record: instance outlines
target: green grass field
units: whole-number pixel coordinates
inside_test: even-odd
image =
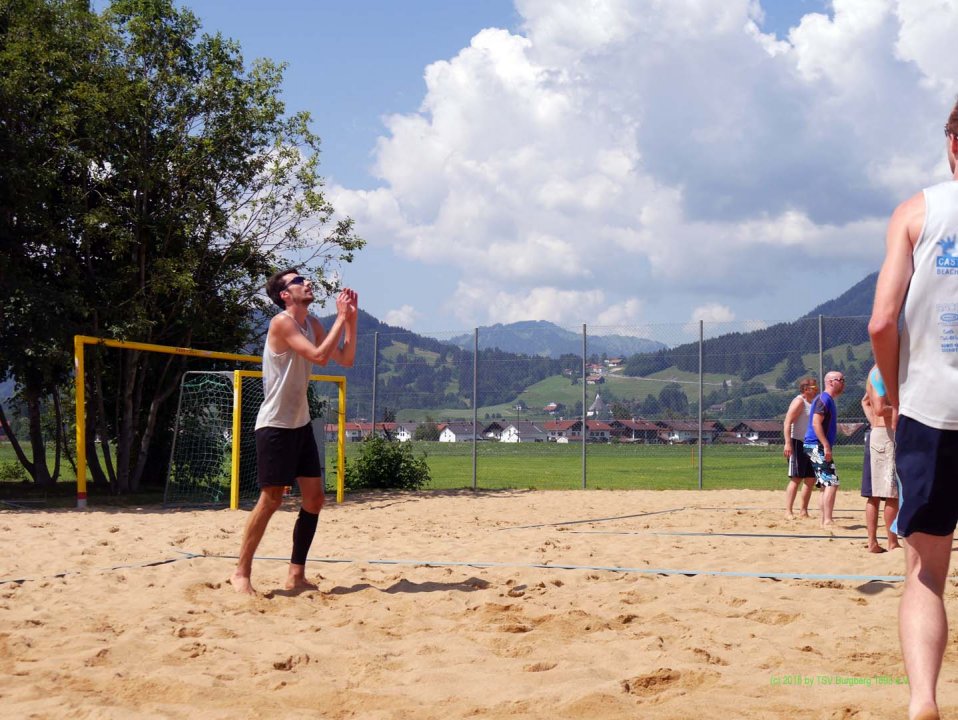
[[[588,444],[586,460],[586,487],[592,489],[698,489],[698,447],[685,445],[638,445]],[[517,444],[485,442],[477,444],[476,463],[477,487],[485,489],[577,489],[582,487],[582,452],[580,444],[530,443]],[[786,464],[779,446],[750,446],[715,445],[703,449],[703,489],[783,489],[786,481]],[[472,443],[413,443],[415,453],[425,452],[432,477],[429,489],[452,489],[473,487]],[[839,476],[845,479],[845,488],[858,488],[862,467],[862,448],[858,446],[838,446],[835,453]],[[335,468],[335,450],[327,445],[329,468]],[[357,446],[351,442],[347,447],[347,460]]]
[[[661,490],[698,488],[698,455],[696,446],[588,444],[586,460],[586,488],[591,489],[648,489]],[[530,443],[516,444],[484,442],[477,445],[477,487],[481,489],[582,489],[582,450],[580,444]],[[785,488],[786,465],[779,445],[764,446],[705,446],[703,453],[703,489],[744,489],[777,490]],[[472,488],[473,479],[472,443],[432,443],[413,443],[414,453],[425,452],[432,478],[427,490]],[[13,480],[0,481],[0,500],[14,498],[42,498],[50,505],[69,505],[75,496],[75,479],[71,473],[52,488],[41,491],[29,484]],[[862,469],[862,448],[858,446],[837,446],[836,462],[844,491],[857,493]],[[163,488],[149,488],[128,500],[131,505],[162,501]],[[90,485],[90,506],[124,504],[124,498],[105,495]],[[336,447],[327,443],[328,478],[335,479]],[[0,444],[0,469],[15,461],[12,449],[6,444]],[[358,443],[347,443],[347,459],[358,450]]]

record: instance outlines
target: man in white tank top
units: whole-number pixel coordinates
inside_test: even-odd
[[[958,514],[958,369],[958,103],[945,126],[945,148],[952,174],[951,180],[923,190],[899,205],[892,215],[887,232],[886,254],[878,280],[869,328],[876,362],[883,378],[889,403],[899,416],[895,431],[896,465],[901,485],[900,509],[897,521],[898,533],[905,538],[906,576],[899,614],[899,635],[910,688],[909,718],[931,720],[939,718],[935,691],[947,640],[947,620],[943,597]],[[904,307],[901,335],[897,323]]]
[[[804,483],[801,499],[800,517],[809,518],[808,509],[811,495],[815,482],[814,470],[809,457],[804,451],[803,444],[809,418],[810,404],[818,394],[819,389],[816,380],[811,377],[804,377],[798,382],[799,393],[791,402],[785,416],[783,427],[784,444],[783,453],[788,462],[788,482],[785,501],[787,519],[795,519],[793,508],[799,485]]]
[[[348,288],[341,291],[336,300],[337,316],[328,334],[317,319],[307,312],[314,299],[311,281],[301,276],[295,267],[272,275],[266,283],[267,294],[283,310],[271,319],[263,354],[263,376],[265,397],[256,419],[257,478],[262,492],[247,522],[236,569],[230,581],[236,591],[254,595],[251,579],[252,561],[271,517],[281,504],[285,487],[297,482],[301,493],[301,507],[294,528],[292,553],[285,587],[289,590],[318,589],[304,577],[306,560],[325,498],[321,464],[311,425],[307,400],[308,383],[314,364],[324,366],[331,360],[345,367],[352,367],[355,355],[358,296]]]

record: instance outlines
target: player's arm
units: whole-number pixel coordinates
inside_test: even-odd
[[[898,367],[899,363],[899,342],[898,319],[913,271],[913,251],[924,223],[925,205],[923,193],[919,193],[897,207],[890,220],[886,238],[886,254],[877,282],[872,314],[868,327],[875,359],[885,383],[888,403],[893,410],[897,410],[899,399]]]
[[[329,333],[324,333],[320,323],[308,315],[306,321],[313,324],[318,343],[313,343],[301,333],[294,319],[288,315],[282,313],[275,316],[271,322],[269,333],[270,348],[275,352],[284,352],[289,349],[315,364],[325,366],[336,348],[336,343],[346,321],[346,309],[348,302],[342,299],[342,292],[337,300],[337,317]]]
[[[354,363],[356,347],[358,312],[358,293],[346,287],[341,294],[346,300],[345,322],[342,328],[342,343],[337,342],[332,351],[330,358],[343,367],[352,367]]]
[[[815,411],[812,417],[812,425],[817,438],[819,442],[822,446],[824,451],[825,460],[831,460],[832,453],[830,443],[828,442],[824,427],[824,411]]]
[[[791,428],[795,421],[798,417],[803,405],[803,399],[800,397],[795,397],[791,403],[786,413],[783,426],[784,446],[783,452],[785,457],[790,457],[792,453],[791,432]]]

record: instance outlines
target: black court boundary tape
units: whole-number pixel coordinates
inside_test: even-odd
[[[892,575],[845,575],[804,573],[750,572],[684,569],[644,568],[612,566],[538,563],[506,563],[483,561],[462,561],[397,559],[307,558],[307,562],[338,564],[357,564],[436,567],[505,568],[561,570],[602,571],[635,574],[673,576],[680,575],[689,577],[702,576],[728,577],[783,580],[843,581],[868,582],[904,582],[904,576]],[[190,553],[190,557],[201,557],[236,560],[236,555],[197,555]],[[289,562],[287,557],[255,556],[255,560]]]

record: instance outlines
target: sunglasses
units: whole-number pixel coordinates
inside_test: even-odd
[[[303,285],[307,279],[300,275],[297,275],[288,281],[280,292],[287,290],[290,286],[295,285]]]

